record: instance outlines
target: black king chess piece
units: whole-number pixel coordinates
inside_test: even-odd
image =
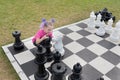
[[[72,72],[73,72],[70,76],[69,74],[68,80],[84,80],[81,74],[82,74],[82,65],[81,67],[80,63],[78,63],[74,65],[73,68]]]
[[[66,80],[65,75],[64,75],[66,71],[67,70],[65,65],[62,63],[55,63],[54,65],[53,63],[52,69],[52,73],[51,80]]]
[[[48,80],[49,74],[45,69],[44,63],[45,64],[47,62],[47,58],[45,56],[46,49],[41,45],[37,46],[38,50],[37,48],[36,55],[35,62],[38,66],[38,70],[34,75],[35,80]]]
[[[14,38],[15,36],[15,41],[13,45],[14,49],[19,50],[23,49],[24,47],[24,43],[20,40],[21,32],[19,31],[14,31],[12,34]]]
[[[48,38],[42,41],[41,44],[45,49],[46,47],[46,54],[45,54],[47,58],[47,62],[49,62],[53,60],[53,53],[51,51],[52,44],[51,43],[51,37],[48,37]]]

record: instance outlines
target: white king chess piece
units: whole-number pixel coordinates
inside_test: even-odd
[[[106,27],[105,28],[106,33],[110,33],[108,34],[112,33],[113,29],[112,24],[113,26],[113,19],[111,18],[108,22]]]
[[[105,22],[103,20],[100,25],[99,29],[96,30],[96,34],[99,36],[104,36],[105,35],[105,31],[104,26],[105,28]]]
[[[94,26],[99,27],[100,27],[101,23],[101,19],[102,17],[100,13],[97,15],[97,16],[95,24],[97,24]]]
[[[110,38],[111,41],[118,42],[120,40],[119,31],[117,28],[114,28],[114,29],[109,38]]]
[[[90,14],[90,19],[88,25],[88,29],[95,29],[95,24],[96,16],[93,10]]]
[[[54,42],[53,46],[55,49],[55,51],[57,51],[62,55],[60,56],[64,56],[65,51],[63,47],[63,41],[62,43],[63,35],[56,35],[58,36],[54,36],[52,39],[53,43]]]

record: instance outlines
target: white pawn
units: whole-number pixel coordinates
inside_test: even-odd
[[[96,27],[100,27],[101,23],[101,19],[102,17],[100,13],[97,15],[96,23]]]
[[[118,32],[120,36],[120,20],[115,24],[115,28],[119,30]]]
[[[116,42],[118,42],[120,40],[119,31],[116,27],[111,34],[110,36],[110,40]]]
[[[93,10],[90,14],[90,20],[88,25],[88,29],[95,29],[95,21],[96,17],[94,12]]]
[[[53,47],[54,47],[56,51],[57,51],[62,55],[60,56],[64,56],[65,51],[63,47],[63,41],[62,43],[63,35],[56,35],[58,36],[54,36],[52,39],[52,40],[54,43]]]
[[[112,24],[113,26],[113,19],[111,18],[108,22],[106,28],[105,26],[105,31],[110,34],[111,32],[112,34],[113,29]]]
[[[99,36],[104,36],[105,35],[105,31],[104,26],[105,28],[105,22],[103,20],[100,25],[99,29],[96,30],[96,34]]]

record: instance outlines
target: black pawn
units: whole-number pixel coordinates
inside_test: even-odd
[[[51,64],[50,69],[51,73],[52,72],[52,68],[53,64],[58,63],[60,63],[62,58],[60,53],[57,51],[53,54],[53,58],[54,62]]]
[[[64,75],[67,69],[66,68],[64,64],[60,63],[55,63],[54,65],[53,63],[52,69],[52,73],[51,80],[66,80],[65,75]]]
[[[15,36],[15,41],[13,45],[14,49],[19,50],[23,49],[24,47],[24,43],[20,40],[21,32],[19,31],[14,31],[12,34],[14,38]]]
[[[83,80],[82,75],[81,77],[82,70],[82,66],[78,63],[74,65],[73,68],[72,72],[73,72],[68,78],[68,80]]]
[[[51,48],[52,46],[50,42],[51,42],[51,38],[50,37],[41,42],[41,46],[42,44],[45,49],[46,47],[46,52],[47,62],[51,62],[53,59],[53,53],[51,52]]]
[[[53,54],[53,55],[54,62],[52,63],[60,63],[62,58],[60,53],[57,51],[55,51],[57,52]]]
[[[99,79],[96,80],[104,80],[104,78],[102,77],[99,78]]]
[[[47,62],[47,58],[45,56],[46,49],[44,48],[40,45],[36,47],[39,49],[37,49],[36,54],[35,62],[38,66],[38,70],[34,75],[35,80],[48,80],[49,74],[45,69],[44,63],[45,64]]]

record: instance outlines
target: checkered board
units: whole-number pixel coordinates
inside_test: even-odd
[[[58,28],[54,30],[54,34],[63,34],[64,36],[63,41],[65,52],[64,58],[62,59],[62,63],[66,65],[67,67],[66,78],[67,80],[68,75],[71,74],[74,63],[75,65],[78,61],[83,67],[83,72],[82,70],[83,77],[84,77],[88,80],[95,80],[101,76],[103,76],[105,80],[120,80],[120,47],[119,42],[117,43],[110,41],[109,36],[107,33],[102,37],[97,36],[95,33],[96,30],[89,30],[87,27],[87,26],[89,19],[88,19],[75,23],[65,26]],[[37,66],[38,67],[34,62],[35,56],[34,52],[36,49],[36,48],[32,43],[31,41],[32,37],[24,40],[23,40],[25,47],[23,50],[19,51],[15,51],[13,48],[13,43],[8,45],[2,46],[3,49],[8,58],[19,76],[21,80],[34,80],[34,74],[37,70]],[[49,70],[50,65],[52,62],[45,64],[46,69],[49,73],[51,77],[51,74]],[[24,35],[23,33],[22,35]],[[49,79],[50,80],[50,76]]]

